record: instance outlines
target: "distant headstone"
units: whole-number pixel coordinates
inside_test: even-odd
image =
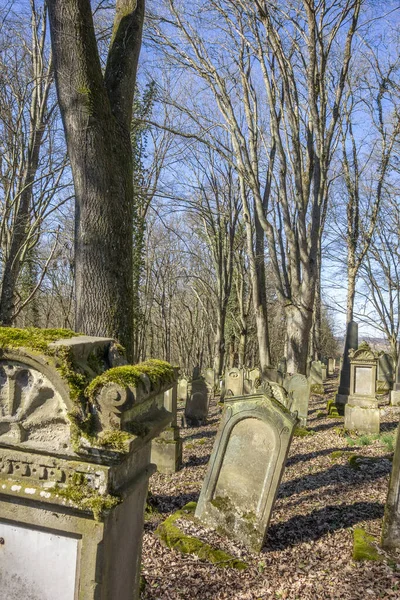
[[[309,378],[311,384],[323,385],[323,382],[326,378],[326,366],[320,361],[312,361],[310,369],[310,374]]]
[[[397,435],[397,440],[395,449],[387,499],[384,514],[381,543],[383,548],[388,551],[392,552],[400,549],[400,435]]]
[[[204,378],[200,377],[191,382],[191,390],[186,403],[184,417],[187,426],[194,427],[206,424],[208,412],[209,398],[207,385]]]
[[[328,375],[333,375],[335,371],[335,359],[333,358],[328,358],[328,367],[327,372],[328,370]]]
[[[284,386],[290,399],[290,412],[297,412],[298,417],[302,426],[306,426],[307,422],[310,393],[310,381],[304,375],[298,374],[286,376]]]
[[[246,377],[244,380],[244,394],[252,394],[256,393],[257,388],[259,385],[261,380],[261,376],[260,369],[254,368],[247,371]]]
[[[213,389],[215,385],[215,372],[213,368],[208,368],[206,371],[205,375],[205,379],[208,386]]]
[[[236,368],[231,368],[226,370],[225,379],[225,398],[235,396],[239,396],[243,395],[244,391],[244,370]]]
[[[178,390],[177,392],[178,396],[178,400],[186,402],[187,398],[188,390],[188,380],[185,376],[178,381]]]
[[[383,353],[379,355],[378,362],[378,372],[377,377],[379,381],[384,383],[384,387],[389,391],[393,388],[395,371],[394,373],[393,357],[388,353]]]
[[[225,401],[225,407],[196,510],[196,515],[206,526],[218,529],[230,537],[244,542],[252,551],[260,551],[264,542],[268,525],[297,419],[286,410],[278,401],[261,394],[238,398],[233,398]]]
[[[363,342],[358,349],[349,351],[350,369],[350,393],[348,397],[348,401],[345,407],[345,418],[344,425],[345,429],[352,431],[354,430],[360,433],[379,433],[380,425],[380,415],[377,400],[375,394],[377,366],[378,361],[377,356],[371,349],[367,343]]]
[[[348,322],[344,350],[340,374],[340,380],[338,392],[335,398],[335,403],[343,405],[347,403],[350,392],[350,370],[349,351],[358,349],[358,325],[355,321]]]

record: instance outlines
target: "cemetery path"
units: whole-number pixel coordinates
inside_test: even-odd
[[[296,600],[355,600],[400,599],[400,556],[390,558],[379,549],[378,561],[353,561],[353,540],[355,527],[364,529],[377,545],[379,541],[391,467],[395,430],[400,417],[400,409],[388,406],[387,397],[382,400],[381,436],[344,436],[342,418],[327,418],[326,401],[334,396],[338,381],[332,377],[325,384],[325,397],[313,395],[310,401],[308,428],[311,434],[293,439],[286,467],[270,522],[265,546],[260,554],[252,554],[241,544],[221,537],[215,532],[192,523],[179,522],[186,532],[245,561],[249,567],[243,571],[216,566],[193,555],[185,555],[163,546],[155,534],[158,524],[188,502],[198,499],[220,418],[220,411],[215,401],[211,406],[207,426],[180,430],[184,440],[183,469],[172,475],[155,474],[151,479],[149,503],[152,509],[145,526],[142,563],[145,583],[141,600],[204,600],[208,599],[259,600],[275,599]]]

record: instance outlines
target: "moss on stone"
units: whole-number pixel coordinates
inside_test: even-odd
[[[179,551],[184,554],[193,554],[197,556],[201,559],[210,562],[216,566],[222,568],[231,567],[239,570],[243,570],[247,568],[247,564],[224,551],[214,547],[204,542],[197,538],[185,534],[177,527],[175,523],[178,519],[187,518],[192,521],[197,503],[189,503],[169,517],[158,527],[155,533],[164,544],[168,547]]]
[[[379,561],[380,557],[378,552],[376,548],[373,544],[374,540],[374,537],[366,533],[364,529],[360,528],[355,528],[353,534],[353,559],[356,561],[368,560],[375,561]]]
[[[94,519],[100,521],[104,512],[111,509],[120,503],[121,499],[117,496],[108,494],[103,496],[96,490],[89,486],[87,478],[84,473],[74,473],[72,480],[66,487],[62,487],[57,484],[53,491],[59,496],[67,500],[77,507],[84,510],[91,510],[93,514]]]
[[[81,399],[84,390],[88,383],[88,380],[86,375],[77,371],[73,363],[72,353],[69,348],[63,346],[56,348],[50,347],[50,344],[58,340],[67,339],[82,335],[67,329],[51,329],[29,328],[23,329],[8,327],[0,327],[0,350],[25,349],[31,352],[45,355],[67,383],[69,387],[70,396],[73,401],[77,401]]]
[[[344,453],[344,451],[340,450],[338,451],[334,451],[329,455],[332,460],[335,460],[339,458],[343,457]]]
[[[325,390],[322,384],[312,384],[310,388],[311,393],[314,394],[319,395],[323,395]]]
[[[175,376],[175,372],[173,367],[168,362],[152,359],[143,362],[135,365],[129,365],[117,367],[108,370],[92,380],[85,392],[86,396],[90,399],[93,400],[98,390],[104,385],[108,383],[114,383],[123,386],[127,386],[136,387],[140,381],[140,377],[143,373],[147,375],[153,388],[157,385],[161,385],[174,382]]]
[[[316,434],[316,432],[314,430],[305,428],[306,427],[298,426],[297,426],[294,431],[294,434],[292,434],[296,437],[303,437],[312,436]]]
[[[234,510],[234,506],[230,499],[227,497],[217,496],[211,500],[210,503],[216,508],[222,512],[227,513],[227,512],[231,512]]]

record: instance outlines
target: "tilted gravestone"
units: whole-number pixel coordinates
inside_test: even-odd
[[[199,376],[190,383],[188,397],[185,407],[184,419],[186,426],[193,427],[204,425],[206,423],[207,419],[209,403],[209,391],[206,383],[203,377]]]
[[[389,484],[388,494],[384,514],[381,543],[384,549],[391,552],[400,550],[400,435],[397,435],[396,447],[394,453],[392,469]]]
[[[307,424],[309,400],[310,398],[310,383],[308,378],[300,374],[295,374],[286,376],[283,387],[285,388],[290,399],[290,409],[293,413],[297,412],[298,417],[302,426],[306,426]]]
[[[171,421],[171,415],[164,407],[163,393],[173,382],[176,375],[172,366],[160,361],[151,361],[132,367],[125,365],[118,346],[110,339],[77,336],[65,330],[20,330],[0,327],[0,535],[2,539],[0,569],[1,595],[5,598],[39,598],[43,600],[90,600],[112,598],[131,600],[139,596],[141,545],[148,478],[155,470],[150,461],[151,441]]]
[[[225,398],[236,396],[242,396],[244,392],[244,370],[236,368],[231,368],[226,370],[225,377]]]
[[[268,525],[297,419],[277,401],[264,395],[260,394],[226,400],[224,411],[195,513],[202,523],[223,532],[229,537],[243,541],[252,551],[260,551],[264,542]]]
[[[335,404],[344,406],[347,403],[350,392],[350,370],[349,351],[358,349],[358,325],[355,321],[348,322],[343,355],[341,359],[340,372],[340,379],[338,391],[335,397]]]
[[[360,433],[379,433],[380,427],[380,414],[375,393],[376,385],[377,362],[378,362],[377,354],[373,352],[367,343],[363,342],[358,349],[349,351],[350,369],[350,392],[347,403],[345,407],[345,418],[344,425],[345,429],[352,431],[354,430]]]

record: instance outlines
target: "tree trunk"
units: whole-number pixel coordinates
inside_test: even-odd
[[[223,309],[219,311],[216,330],[214,342],[214,357],[213,366],[216,377],[221,376],[223,372],[225,353],[225,337],[224,333],[225,329],[225,319],[226,315]]]
[[[356,278],[357,270],[353,265],[349,265],[347,270],[348,276],[347,274],[348,279],[347,300],[346,325],[353,320],[354,310],[354,304],[356,289]]]
[[[285,307],[285,311],[287,327],[287,367],[288,373],[296,373],[307,374],[308,350],[309,338],[312,322],[312,311],[306,309],[301,307],[291,304]]]
[[[140,50],[144,7],[144,0],[117,0],[113,33],[104,78],[102,72],[94,30],[90,0],[50,0],[49,5],[49,16],[56,77],[57,91],[74,181],[75,193],[76,329],[90,335],[115,337],[126,347],[128,357],[132,358],[133,328],[133,171],[130,131],[132,108],[138,58]]]
[[[270,366],[269,331],[268,332],[267,310],[266,291],[265,268],[264,237],[264,233],[259,220],[257,212],[255,212],[255,226],[256,231],[254,267],[250,269],[253,292],[253,304],[255,315],[260,365],[262,372]]]

